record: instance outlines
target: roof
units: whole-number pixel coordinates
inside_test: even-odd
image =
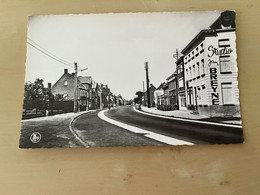
[[[212,36],[217,36],[217,32],[226,31],[233,31],[235,28],[235,12],[233,11],[225,11],[221,13],[221,14],[216,20],[210,27],[210,29],[205,29],[200,31],[191,41],[181,52],[184,55],[190,52],[193,48],[197,46],[197,44],[204,40],[206,36],[207,37]],[[225,29],[227,28],[222,29],[222,24],[225,28],[226,27],[230,25],[232,27],[229,29]]]
[[[163,89],[163,86],[165,82],[161,83],[157,89],[157,90],[162,89]]]
[[[90,76],[79,76],[78,78],[81,83],[84,84],[91,84],[92,82],[92,77]]]
[[[169,80],[175,77],[176,75],[177,77],[177,70],[175,70],[174,73],[173,73],[165,80]]]
[[[212,36],[217,36],[216,31],[211,29],[203,29],[205,30],[201,30],[191,41],[181,52],[181,53],[185,55],[186,54],[195,47],[196,47],[198,42],[199,42],[199,43],[205,39],[205,37]]]

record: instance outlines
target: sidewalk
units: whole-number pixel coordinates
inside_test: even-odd
[[[148,113],[159,115],[163,116],[180,118],[187,119],[197,120],[201,121],[205,121],[221,123],[227,124],[242,125],[242,123],[241,119],[237,118],[231,118],[217,117],[213,117],[211,118],[207,116],[199,114],[193,114],[193,111],[189,110],[178,110],[166,111],[158,110],[158,109],[154,107],[150,108],[143,106],[141,106],[141,110]]]
[[[20,148],[43,148],[64,147],[82,147],[82,143],[80,143],[78,139],[74,136],[70,129],[70,122],[76,117],[80,115],[90,111],[82,111],[84,112],[72,113],[68,113],[49,116],[42,117],[23,120],[21,122]],[[35,132],[40,133],[41,137],[40,142],[36,143],[31,143],[30,136]]]

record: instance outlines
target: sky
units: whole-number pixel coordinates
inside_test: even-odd
[[[213,11],[209,12],[178,12],[136,13],[104,14],[58,15],[30,16],[28,24],[28,38],[42,47],[56,56],[72,64],[70,65],[65,65],[45,55],[27,43],[27,49],[26,72],[25,81],[33,82],[38,78],[43,79],[46,87],[48,82],[53,85],[62,75],[66,67],[70,73],[74,72],[73,62],[77,62],[80,69],[89,68],[85,71],[79,72],[80,76],[92,76],[93,80],[98,83],[107,84],[116,95],[120,94],[126,99],[133,99],[136,92],[143,89],[143,82],[146,79],[144,65],[146,61],[149,63],[149,73],[150,83],[157,87],[169,77],[175,70],[175,60],[173,54],[177,48],[180,52],[202,29],[207,29],[220,15],[221,11]]]

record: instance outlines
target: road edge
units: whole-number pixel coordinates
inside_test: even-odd
[[[136,127],[132,125],[121,122],[110,118],[106,116],[105,116],[104,112],[108,111],[107,110],[103,110],[98,113],[98,117],[103,120],[109,123],[119,127],[125,129],[134,133],[139,133],[143,134],[146,137],[163,143],[174,146],[181,145],[187,145],[189,146],[197,144],[190,142],[175,138],[174,138],[157,133]]]
[[[88,113],[90,111],[86,111],[88,112],[81,113],[80,112],[77,116],[73,117],[69,124],[69,128],[74,137],[86,148],[88,148],[91,146],[89,145],[84,141],[83,141],[80,137],[75,131],[72,127],[72,123],[79,117],[84,114]]]
[[[240,125],[228,124],[212,122],[205,121],[201,121],[193,119],[190,119],[178,117],[174,117],[168,116],[157,114],[151,113],[141,110],[141,111],[136,109],[134,105],[133,107],[134,111],[135,111],[142,114],[158,117],[163,118],[175,120],[190,122],[202,124],[214,125],[218,126],[231,127],[238,128],[242,128],[242,126]]]

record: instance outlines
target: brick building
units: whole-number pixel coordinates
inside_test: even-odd
[[[74,89],[75,85],[74,81],[75,77],[75,75],[73,72],[72,74],[68,73],[68,69],[64,69],[64,73],[53,86],[51,89],[51,91],[54,96],[61,96],[63,101],[73,101],[74,99]],[[89,93],[91,86],[91,77],[78,77],[77,84],[78,82],[77,95],[77,102],[78,110],[84,110],[88,109],[88,103]]]

